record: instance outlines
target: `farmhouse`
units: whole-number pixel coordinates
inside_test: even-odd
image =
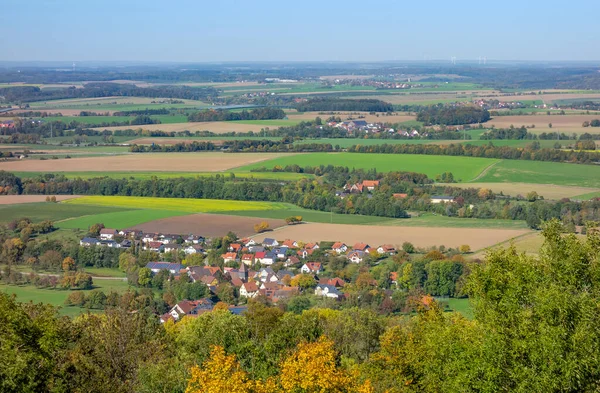
[[[340,254],[341,254],[345,253],[348,249],[347,245],[345,243],[339,242],[337,242],[333,244],[332,249],[335,253]]]
[[[384,255],[382,254],[394,255],[396,251],[395,247],[391,245],[387,244],[389,245],[382,245],[377,248],[377,251],[378,253]]]
[[[118,232],[114,229],[103,228],[102,230],[101,228],[99,235],[100,235],[100,239],[105,240],[114,240],[115,236],[119,235],[118,234]]]

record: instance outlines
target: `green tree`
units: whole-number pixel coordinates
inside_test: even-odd
[[[151,283],[152,277],[152,271],[148,268],[140,268],[138,272],[138,279],[137,281],[139,286],[146,287]]]

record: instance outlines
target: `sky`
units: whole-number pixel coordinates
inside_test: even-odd
[[[248,61],[370,61],[439,59],[476,60],[480,55],[492,60],[600,61],[600,25],[594,21],[600,11],[600,0],[572,0],[568,2],[552,0],[504,0],[500,1],[472,0],[372,0],[368,1],[310,0],[295,1],[255,0],[175,0],[171,1],[139,0],[3,0],[1,6],[0,61],[94,61],[195,62]]]

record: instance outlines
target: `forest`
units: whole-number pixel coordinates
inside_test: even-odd
[[[470,105],[445,105],[440,104],[427,107],[417,113],[417,121],[423,122],[425,126],[438,125],[458,125],[469,124],[484,123],[490,120],[490,115],[489,111]]]
[[[393,112],[394,110],[393,105],[383,101],[374,99],[352,99],[330,98],[313,98],[296,105],[296,109],[300,112],[321,111],[355,111],[378,112]]]
[[[485,261],[469,263],[470,273],[463,287],[474,309],[472,319],[444,310],[437,301],[418,292],[405,292],[415,311],[408,316],[382,316],[367,308],[336,309],[335,305],[305,310],[299,303],[283,309],[260,300],[252,301],[243,316],[230,313],[226,304],[217,304],[214,311],[178,322],[161,325],[153,312],[151,292],[131,293],[121,298],[113,297],[103,314],[86,314],[74,319],[59,317],[54,306],[20,303],[4,293],[0,294],[0,329],[4,367],[0,368],[0,390],[8,393],[26,391],[64,392],[252,392],[345,392],[359,393],[545,391],[595,392],[600,374],[600,325],[596,311],[600,296],[597,261],[600,257],[600,238],[597,231],[589,231],[586,237],[562,236],[559,222],[550,222],[543,230],[545,241],[538,256],[520,255],[511,247],[490,252]],[[384,294],[382,304],[390,300]]]
[[[192,113],[188,116],[188,121],[193,122],[231,121],[248,120],[260,120],[283,119],[287,116],[282,109],[276,108],[266,107],[264,108],[257,108],[250,111],[244,110],[238,112],[223,110],[210,110],[208,109],[203,111]]]

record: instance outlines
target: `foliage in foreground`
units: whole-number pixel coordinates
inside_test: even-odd
[[[455,313],[446,313],[434,302],[418,302],[419,313],[412,317],[383,317],[364,309],[313,309],[298,313],[284,313],[280,308],[253,302],[244,316],[233,315],[222,309],[160,326],[155,315],[145,312],[130,313],[117,307],[101,315],[86,315],[73,320],[58,317],[53,307],[19,303],[5,294],[0,294],[0,391],[101,392],[205,392],[413,392],[597,392],[600,379],[600,235],[590,229],[585,239],[563,234],[559,222],[550,222],[543,231],[546,240],[538,258],[518,253],[513,247],[491,252],[485,262],[474,265],[466,287],[474,306],[474,320],[468,320]]]

